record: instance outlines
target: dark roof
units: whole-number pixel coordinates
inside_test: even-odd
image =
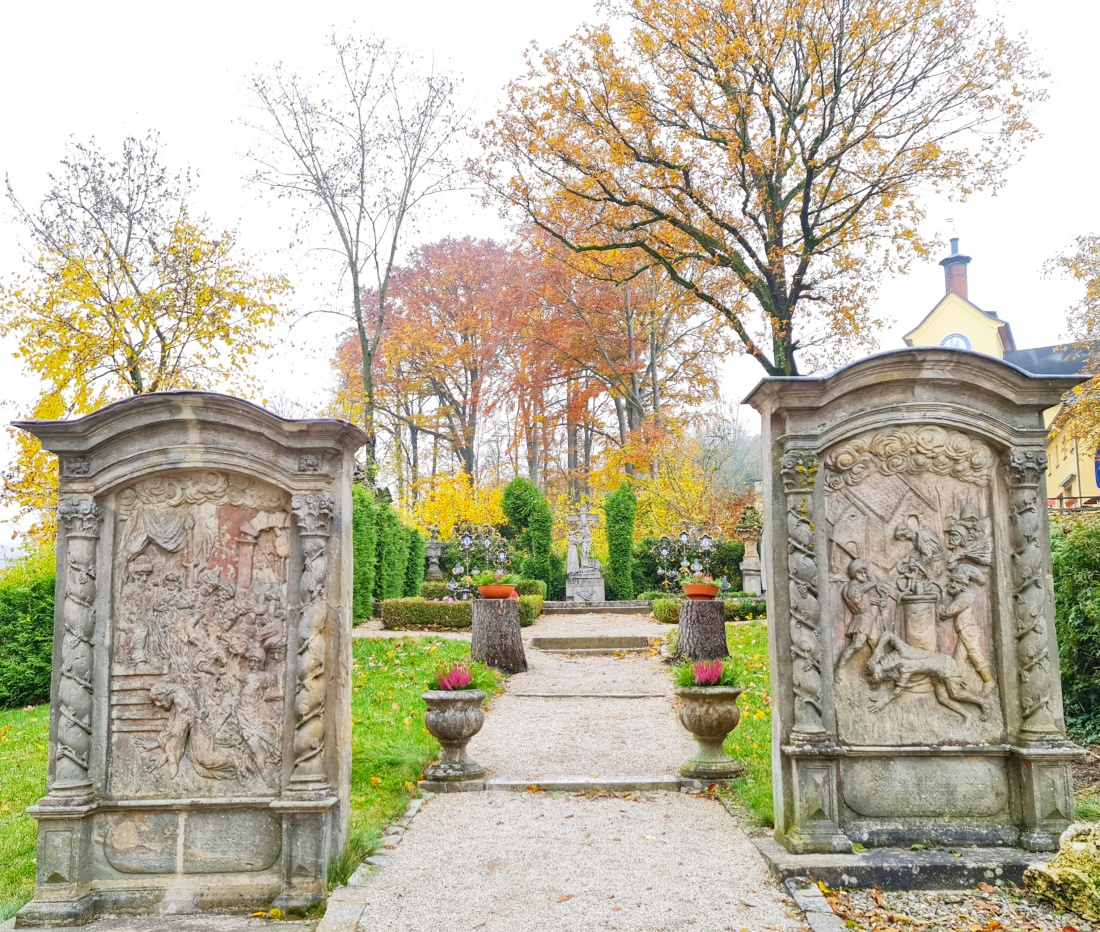
[[[1100,343],[1093,342],[1077,344],[1062,344],[1009,351],[1004,354],[1004,360],[1030,373],[1049,375],[1071,375],[1085,372],[1089,360],[1100,352]]]

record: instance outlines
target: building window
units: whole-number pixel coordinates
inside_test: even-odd
[[[971,350],[972,346],[968,338],[963,333],[954,332],[944,337],[940,343],[940,347],[964,350]]]

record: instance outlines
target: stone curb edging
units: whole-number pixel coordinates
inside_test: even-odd
[[[817,884],[805,877],[793,877],[784,882],[785,888],[802,912],[812,932],[846,932],[848,927],[833,911]]]
[[[349,878],[346,885],[335,889],[329,896],[325,913],[314,932],[356,932],[358,921],[364,909],[364,903],[353,891],[368,884],[378,872],[390,865],[392,858],[386,852],[391,851],[399,845],[406,831],[425,802],[421,797],[411,800],[403,816],[388,825],[380,840],[380,853],[376,853],[365,859]]]

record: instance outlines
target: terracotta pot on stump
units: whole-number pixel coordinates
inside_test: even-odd
[[[720,589],[719,585],[696,583],[685,583],[682,588],[685,595],[691,600],[713,600],[718,596]]]
[[[681,775],[688,778],[712,782],[740,778],[747,770],[743,764],[729,757],[722,748],[726,737],[740,721],[740,710],[735,702],[743,690],[735,687],[719,686],[677,688],[676,693],[682,702],[679,712],[680,721],[695,739],[699,749],[696,755],[681,765]]]
[[[483,599],[510,599],[516,588],[514,584],[487,584],[478,586],[479,593]]]
[[[487,697],[484,691],[476,689],[458,689],[454,690],[428,690],[422,697],[429,707],[425,715],[425,727],[440,742],[442,749],[439,758],[425,769],[425,783],[453,783],[483,779],[486,769],[467,756],[466,747],[470,739],[479,732],[484,722],[482,704]]]

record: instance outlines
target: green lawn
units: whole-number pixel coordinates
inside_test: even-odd
[[[767,826],[773,825],[773,808],[771,758],[771,715],[767,626],[759,621],[727,625],[727,640],[731,655],[739,659],[743,670],[742,694],[738,701],[742,714],[740,723],[727,739],[725,745],[726,752],[747,766],[746,777],[732,784],[737,797],[756,820]]]
[[[0,710],[0,922],[9,918],[33,895],[37,826],[35,821],[24,814],[26,807],[37,801],[45,792],[47,762],[48,720],[48,704],[18,710]]]
[[[469,659],[469,643],[423,636],[398,639],[357,639],[354,644],[353,751],[351,837],[347,853],[333,867],[331,879],[339,883],[372,851],[384,823],[403,814],[424,766],[436,755],[439,746],[423,727],[424,702],[419,698],[439,665]],[[47,759],[48,705],[24,709],[0,711],[0,922],[10,917],[33,895],[36,823],[23,812],[45,793]],[[476,684],[489,692],[500,692],[500,679],[494,671],[474,666]]]

